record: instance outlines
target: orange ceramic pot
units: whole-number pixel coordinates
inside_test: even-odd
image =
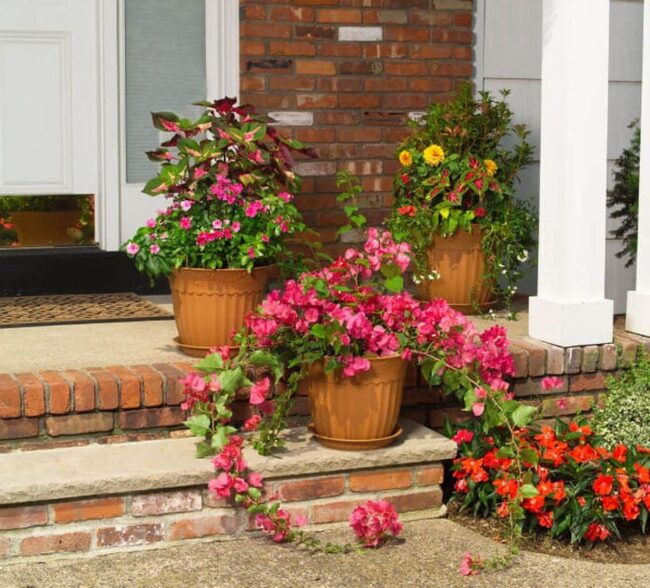
[[[80,220],[81,210],[67,210],[65,211],[27,211],[10,213],[11,219],[15,223],[18,241],[21,246],[28,247],[62,245],[74,244],[76,239],[68,230],[75,228]]]
[[[315,436],[323,444],[337,449],[352,450],[363,450],[379,448],[388,445],[398,437],[402,430],[396,429],[402,400],[407,363],[399,356],[369,357],[371,369],[348,379],[338,370],[326,374],[323,361],[315,362],[310,368],[306,381]]]
[[[427,300],[443,298],[455,309],[466,314],[473,314],[486,310],[494,304],[492,281],[483,279],[486,269],[485,256],[481,246],[482,232],[475,228],[471,233],[464,231],[458,231],[449,237],[434,236],[428,251],[427,269],[437,271],[441,276],[437,280],[425,280],[417,286],[417,291],[420,298]]]
[[[191,355],[204,355],[208,348],[231,344],[231,334],[243,326],[245,316],[261,303],[274,265],[252,269],[251,274],[243,269],[213,269],[180,268],[173,270],[169,277],[175,319],[179,335],[177,341],[182,350]]]

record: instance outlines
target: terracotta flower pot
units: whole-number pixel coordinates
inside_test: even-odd
[[[484,279],[486,268],[485,257],[481,246],[482,236],[481,231],[475,229],[471,232],[459,231],[449,237],[434,236],[428,251],[428,269],[437,271],[441,277],[436,280],[425,280],[417,286],[418,295],[425,300],[443,298],[455,309],[466,314],[473,314],[486,310],[495,303],[492,282]]]
[[[231,344],[231,333],[243,327],[244,317],[262,301],[270,275],[274,266],[255,268],[250,274],[245,269],[219,269],[215,270],[188,268],[173,270],[169,277],[175,319],[179,334],[178,341],[180,348],[189,355],[202,356],[212,347]]]
[[[28,247],[74,244],[75,236],[69,234],[68,229],[75,227],[79,222],[81,215],[81,210],[67,210],[65,211],[25,211],[11,213],[11,219],[16,225],[16,229],[19,245]]]
[[[352,450],[366,450],[386,446],[395,440],[402,431],[396,428],[401,406],[407,363],[398,355],[383,357],[368,358],[371,364],[370,370],[349,378],[344,377],[340,371],[325,373],[323,361],[315,362],[310,368],[306,382],[316,439],[325,445],[337,449]]]

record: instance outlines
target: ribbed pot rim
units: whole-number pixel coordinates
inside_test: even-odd
[[[401,359],[404,361],[400,354],[395,353],[388,355],[380,356],[368,355],[360,356],[364,359],[367,359],[372,362],[376,362],[389,360],[396,359]],[[325,356],[313,363],[324,362],[330,359],[333,356]]]
[[[217,268],[213,269],[207,268],[199,268],[182,267],[178,268],[173,268],[172,271],[187,272],[233,272],[231,273],[242,272],[249,273],[247,269],[243,268]],[[269,264],[267,265],[254,267],[251,273],[257,271],[265,271],[272,268],[277,264]]]

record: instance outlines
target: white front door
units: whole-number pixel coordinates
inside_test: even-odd
[[[98,148],[97,5],[94,0],[0,0],[0,194],[98,194]]]

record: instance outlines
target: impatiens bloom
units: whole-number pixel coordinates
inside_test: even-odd
[[[474,432],[464,429],[459,429],[456,434],[451,439],[459,445],[463,443],[467,443],[471,442],[474,436]]]
[[[182,217],[180,220],[179,224],[181,229],[185,230],[189,230],[192,226],[192,222],[190,218],[188,217]]]
[[[369,500],[364,504],[355,508],[349,518],[349,522],[357,538],[363,543],[364,547],[376,547],[389,536],[397,537],[401,532],[403,528],[393,504],[385,500]]]
[[[592,523],[588,528],[584,536],[590,542],[594,543],[598,541],[605,541],[609,537],[610,533],[608,529],[604,525]]]
[[[126,250],[129,255],[135,255],[139,252],[140,248],[140,247],[137,243],[131,242],[127,244]]]
[[[613,477],[608,475],[601,474],[594,480],[593,486],[594,492],[599,495],[603,496],[611,494],[613,487]]]
[[[158,254],[160,251],[160,246],[157,244],[152,244],[149,249],[151,254]]]

